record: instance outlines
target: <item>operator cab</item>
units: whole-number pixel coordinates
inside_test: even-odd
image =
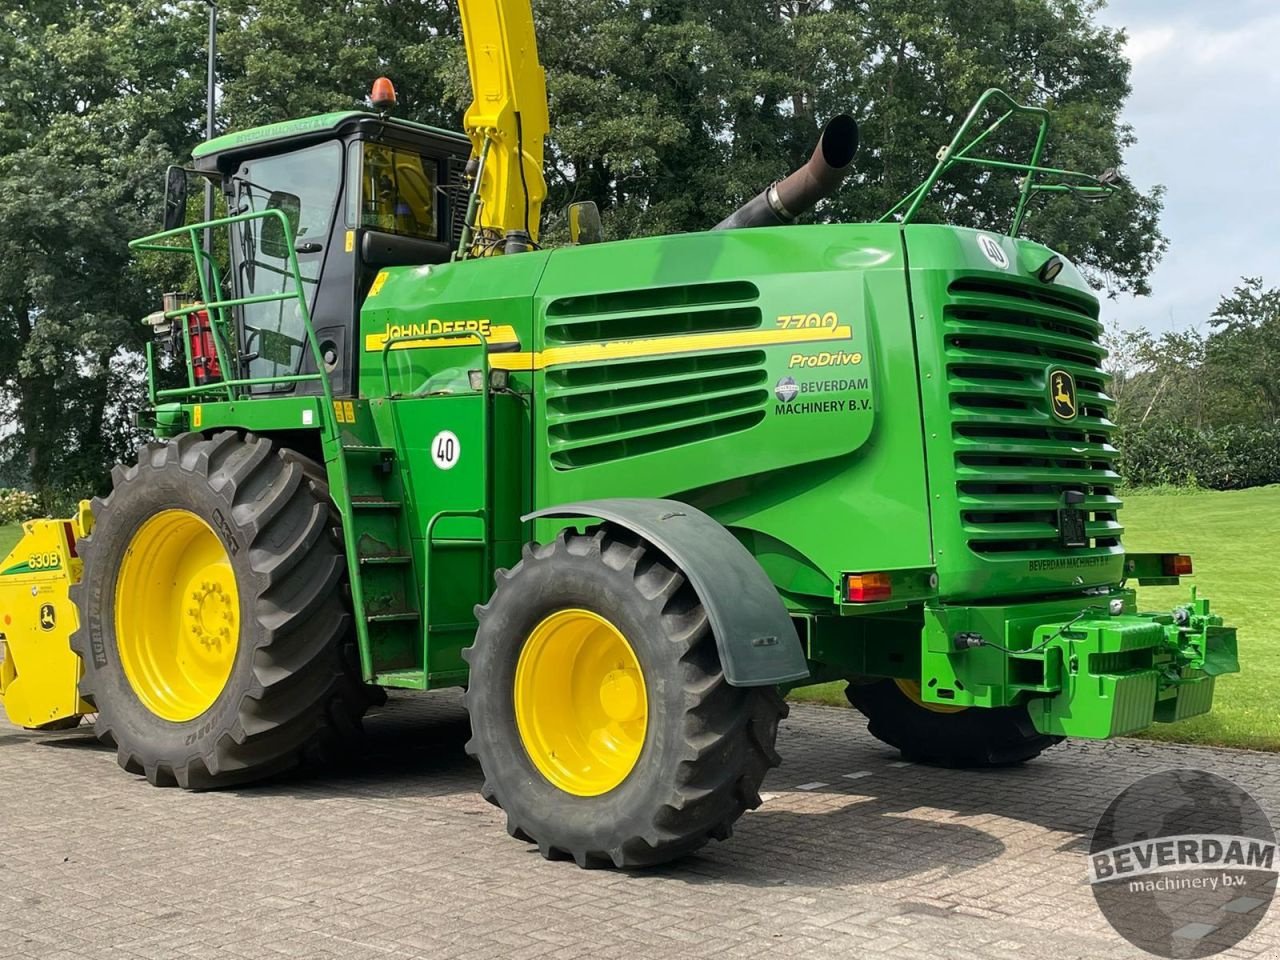
[[[219,137],[194,150],[195,169],[219,184],[230,216],[279,208],[293,227],[300,274],[325,365],[336,395],[352,395],[356,382],[355,319],[378,271],[385,266],[446,263],[457,246],[468,202],[465,168],[471,145],[464,135],[371,113],[347,111],[262,127]],[[281,377],[317,372],[296,302],[290,300],[274,300],[235,307],[235,325],[242,361],[241,378]],[[276,218],[258,218],[230,225],[229,296],[240,299],[294,290],[284,235]],[[260,386],[255,393],[319,393],[316,380]]]

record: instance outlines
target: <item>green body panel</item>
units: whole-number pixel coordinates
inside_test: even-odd
[[[603,497],[659,496],[690,502],[724,523],[748,545],[794,608],[830,609],[842,571],[917,568],[932,564],[926,487],[919,438],[919,410],[899,230],[891,226],[846,225],[746,230],[680,236],[556,251],[539,286],[537,310],[544,351],[585,342],[598,332],[615,341],[659,331],[690,346],[723,335],[733,346],[646,357],[547,366],[537,377],[539,389],[535,486],[540,504]],[[834,327],[805,326],[834,316]]]
[[[362,393],[384,394],[383,337],[432,337],[480,323],[494,341],[490,361],[510,371],[511,388],[527,397],[533,465],[525,509],[606,497],[668,497],[698,505],[740,535],[796,608],[831,609],[841,571],[916,569],[932,564],[925,477],[919,438],[920,413],[899,229],[881,224],[690,234],[435,266],[391,269],[361,313]],[[467,388],[467,367],[443,341],[386,352],[386,381],[394,394]],[[786,404],[778,396],[779,380],[793,379],[796,395]],[[832,329],[805,327],[804,320],[834,316]],[[536,534],[545,538],[564,521],[541,521]],[[522,438],[499,434],[496,445],[508,448]]]
[[[1115,428],[1107,417],[1115,404],[1106,396],[1097,302],[1077,270],[1068,263],[1052,285],[1040,284],[1034,273],[1052,252],[1035,243],[952,228],[921,225],[904,229],[910,261],[910,281],[925,402],[925,442],[935,516],[935,545],[941,596],[953,599],[1032,594],[1118,583],[1124,573],[1113,463],[1116,452],[1109,442]],[[1067,489],[1084,494],[1083,509],[1093,514],[1086,526],[1090,547],[1065,549],[1059,545],[1056,512]],[[1050,409],[1048,373],[1065,369],[1075,380],[1079,411],[1069,422],[1057,418]],[[980,242],[997,244],[1009,266],[1001,269],[984,253]]]
[[[521,546],[583,520],[521,517],[562,503],[619,498],[666,498],[696,506],[728,529],[755,557],[789,610],[810,666],[810,680],[888,677],[919,680],[925,702],[979,708],[1025,704],[1041,732],[1104,738],[1206,711],[1216,675],[1236,669],[1234,633],[1200,601],[1166,614],[1139,614],[1126,578],[1097,300],[1070,262],[1050,283],[1036,276],[1054,251],[1011,237],[943,226],[877,223],[730,230],[616,242],[381,270],[355,319],[356,390],[343,398],[320,375],[321,396],[249,396],[249,380],[157,391],[150,422],[160,434],[231,428],[271,433],[323,461],[344,531],[363,675],[386,686],[425,688],[465,684],[475,605],[489,600],[495,570],[518,563]],[[333,130],[362,114],[341,113],[229,135],[199,149],[199,156]],[[846,575],[886,574],[891,595],[866,603],[842,595]],[[208,304],[230,343],[229,299]],[[1159,560],[1141,559],[1127,572],[1150,578]],[[297,300],[319,357],[299,279]]]

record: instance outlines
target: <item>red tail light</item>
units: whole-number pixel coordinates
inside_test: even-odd
[[[1189,555],[1175,554],[1168,554],[1161,556],[1164,576],[1187,576],[1193,573],[1192,559]]]
[[[63,526],[69,554],[70,558],[77,558],[76,539],[73,526],[70,522],[64,522]]]
[[[844,581],[844,595],[846,602],[855,603],[872,602],[890,599],[892,591],[890,576],[886,573],[864,573],[862,574],[846,574]]]

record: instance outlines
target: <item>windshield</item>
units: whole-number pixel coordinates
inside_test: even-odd
[[[280,208],[294,229],[300,272],[309,310],[313,310],[322,262],[341,182],[341,146],[336,142],[328,142],[291,153],[251,160],[243,164],[233,180],[232,206],[240,213]],[[242,355],[249,356],[248,375],[256,379],[296,373],[306,344],[305,325],[296,299],[242,305]],[[232,252],[238,296],[250,296],[293,291],[287,247],[277,219],[248,220],[233,226]]]

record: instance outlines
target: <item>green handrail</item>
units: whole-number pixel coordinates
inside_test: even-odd
[[[1100,182],[1098,178],[1083,172],[1044,166],[1040,164],[1049,131],[1050,113],[1044,108],[1018,103],[1002,90],[992,87],[981,95],[948,145],[939,150],[936,164],[923,182],[899,200],[878,222],[887,222],[906,207],[900,221],[904,225],[910,223],[941,177],[956,164],[962,163],[1023,172],[1018,201],[1008,235],[1016,237],[1022,226],[1032,194],[1039,192],[1069,192],[1079,195],[1104,197],[1116,191],[1114,185]],[[1033,118],[1038,121],[1038,130],[1030,162],[1021,163],[971,155],[971,151],[988,140],[1006,121],[1016,116]],[[969,140],[971,129],[982,119],[993,102],[1001,104],[1005,112]],[[1078,184],[1062,183],[1035,183],[1038,175],[1049,175],[1082,181]]]
[[[468,339],[475,339],[484,359],[483,370],[485,382],[483,388],[487,401],[489,368],[488,362],[489,340],[484,334],[478,331],[452,331],[426,335],[402,335],[385,339],[380,356],[384,396],[393,398],[390,381],[389,360],[390,351],[398,344],[415,343],[426,343],[433,340]],[[402,349],[455,349],[473,344],[467,343],[456,344],[434,344],[430,347],[424,346],[416,348],[411,347]]]
[[[317,373],[221,380],[203,385],[195,385],[189,336],[182,335],[188,375],[188,387],[154,391],[154,376],[148,376],[152,403],[161,398],[191,397],[224,391],[228,400],[237,399],[236,389],[312,381],[320,381],[324,402],[323,416],[332,435],[338,435],[333,410],[333,392],[313,325],[298,261],[292,224],[280,209],[249,212],[179,227],[133,240],[129,244],[130,249],[175,254],[192,254],[201,291],[201,309],[208,311],[219,367],[224,371],[234,369],[222,331],[231,327],[228,311],[234,307],[252,304],[296,300]],[[293,290],[245,297],[219,298],[214,293],[221,288],[221,277],[215,260],[202,249],[200,239],[204,231],[273,217],[280,222],[289,263],[287,275],[293,282]],[[165,313],[166,318],[173,319],[190,315],[192,308],[180,308]],[[167,242],[185,236],[190,245]]]

